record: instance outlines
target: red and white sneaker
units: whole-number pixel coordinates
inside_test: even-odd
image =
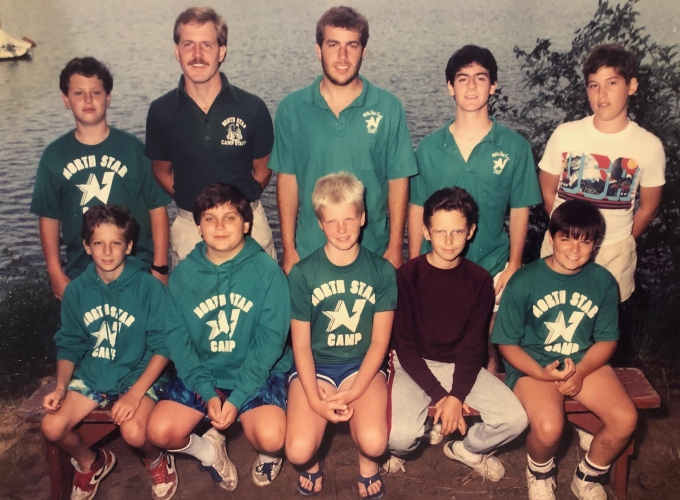
[[[151,461],[144,459],[143,461],[146,468],[150,473],[152,477],[152,498],[155,500],[168,500],[172,498],[177,491],[178,483],[178,477],[175,465],[175,460],[173,455],[166,452],[162,452],[160,460],[157,466],[153,468],[150,467]]]
[[[100,448],[98,451],[99,457],[91,466],[90,472],[83,472],[81,467],[76,460],[72,458],[71,461],[75,469],[71,496],[71,500],[89,500],[94,498],[97,492],[100,483],[113,468],[116,463],[116,458],[114,454],[106,450]]]

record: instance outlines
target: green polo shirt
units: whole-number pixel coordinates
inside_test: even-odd
[[[151,104],[147,118],[145,154],[150,160],[171,161],[174,174],[174,197],[178,207],[192,212],[195,199],[205,186],[216,181],[234,185],[244,192],[250,202],[260,199],[262,187],[252,176],[253,160],[265,157],[270,153],[273,143],[273,127],[271,117],[265,103],[258,97],[230,84],[224,74],[220,72],[222,89],[206,114],[184,90],[184,75],[180,78],[178,87],[157,99]]]
[[[509,237],[504,228],[504,216],[509,208],[518,208],[536,205],[542,202],[536,171],[530,146],[522,136],[498,123],[491,117],[493,123],[490,132],[474,147],[466,162],[448,128],[454,120],[449,121],[444,127],[426,136],[420,143],[416,151],[419,174],[410,180],[411,203],[420,207],[437,190],[447,186],[461,187],[471,194],[479,206],[479,218],[477,230],[466,250],[466,258],[485,268],[493,277],[505,267],[509,256]],[[428,252],[432,249],[428,241],[424,240],[420,253]]]
[[[280,101],[275,118],[275,142],[269,166],[272,170],[297,176],[299,207],[296,237],[296,248],[302,259],[326,243],[325,237],[319,226],[312,207],[311,198],[316,181],[324,175],[341,171],[352,172],[365,185],[367,217],[361,242],[368,249],[380,255],[386,250],[389,238],[388,219],[388,181],[411,176],[418,172],[403,108],[397,97],[360,77],[364,85],[361,94],[336,117],[320,93],[321,76],[310,86],[292,93]]]

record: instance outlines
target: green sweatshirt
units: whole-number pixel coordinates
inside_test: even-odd
[[[250,237],[246,237],[245,246],[234,258],[218,266],[209,261],[205,255],[206,245],[201,241],[172,274],[169,281],[170,295],[179,315],[179,325],[169,329],[168,346],[179,376],[188,388],[198,393],[206,402],[217,395],[215,388],[231,390],[228,401],[238,408],[263,385],[272,371],[285,373],[290,370],[292,359],[290,348],[285,345],[290,325],[290,300],[286,278],[276,262]],[[168,317],[169,322],[177,323],[177,318]]]
[[[121,275],[111,283],[105,284],[97,275],[94,263],[90,263],[84,273],[67,285],[64,295],[61,310],[61,327],[54,338],[57,349],[57,360],[71,360],[76,366],[74,377],[81,379],[89,386],[103,393],[113,395],[134,384],[146,368],[153,354],[169,357],[165,340],[164,308],[166,292],[165,287],[155,278],[143,270],[144,264],[136,257],[128,257]]]

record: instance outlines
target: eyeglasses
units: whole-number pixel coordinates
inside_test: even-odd
[[[451,236],[452,240],[460,242],[463,241],[467,238],[468,234],[468,229],[454,229],[450,231],[442,230],[430,230],[429,232],[432,240],[436,242],[440,242],[445,240],[447,236]]]

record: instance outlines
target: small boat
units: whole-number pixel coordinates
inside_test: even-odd
[[[32,55],[32,50],[37,44],[27,36],[20,40],[13,37],[0,28],[0,60],[9,60],[25,58],[30,58]]]

